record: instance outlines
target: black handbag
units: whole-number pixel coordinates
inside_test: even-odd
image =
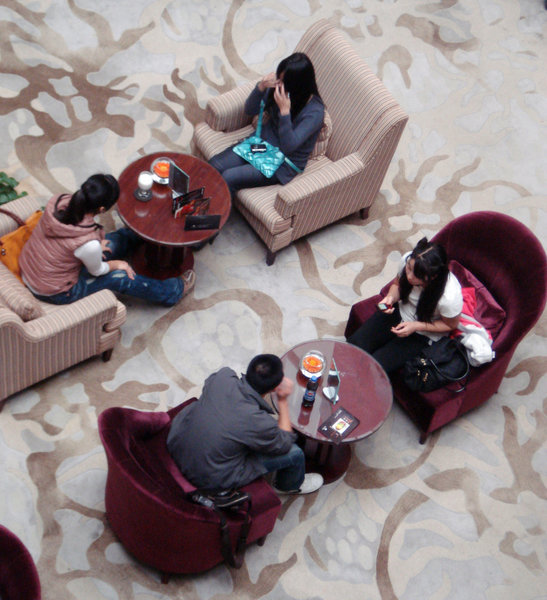
[[[459,340],[444,336],[439,340],[424,348],[418,356],[408,360],[404,365],[403,376],[406,385],[413,391],[428,392],[453,384],[457,386],[449,389],[457,393],[464,390],[469,376],[470,367],[465,348]]]
[[[197,490],[189,495],[192,501],[214,511],[217,515],[220,522],[221,552],[226,563],[231,567],[238,568],[242,566],[247,543],[247,538],[251,525],[251,518],[250,514],[252,501],[249,494],[240,490],[209,491],[205,490]],[[241,525],[239,535],[234,548],[231,543],[227,515],[225,511],[237,513],[244,518]]]

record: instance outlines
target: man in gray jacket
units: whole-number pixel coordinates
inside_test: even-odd
[[[172,423],[167,442],[169,452],[187,479],[199,489],[220,490],[241,487],[267,472],[276,472],[274,486],[277,491],[285,493],[311,493],[320,488],[324,480],[318,473],[305,474],[305,461],[303,451],[294,443],[296,435],[292,430],[289,416],[288,399],[293,389],[293,382],[284,376],[281,360],[276,355],[262,354],[253,358],[249,364],[246,374],[240,377],[231,369],[226,367],[207,377],[200,399],[178,413]],[[273,411],[263,397],[270,392],[276,393],[279,416],[277,421],[271,416]]]

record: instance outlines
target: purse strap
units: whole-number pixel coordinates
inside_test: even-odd
[[[257,137],[261,137],[262,124],[263,114],[265,106],[265,103],[263,99],[262,99],[260,103],[260,107],[259,114],[257,122],[256,135]]]
[[[2,208],[0,208],[0,213],[5,214],[12,218],[17,224],[19,227],[25,225],[25,223],[19,216],[12,212],[6,209]]]
[[[226,563],[230,566],[239,569],[243,563],[247,543],[247,539],[251,524],[251,517],[250,515],[252,503],[251,496],[243,491],[236,491],[229,493],[225,496],[221,494],[208,494],[199,490],[190,495],[192,501],[214,511],[218,517],[220,522],[221,550],[222,555]],[[236,512],[244,517],[235,547],[232,547],[228,522],[224,511],[229,511]]]
[[[437,373],[442,377],[446,379],[451,382],[462,382],[460,381],[465,380],[459,389],[453,391],[457,393],[463,391],[465,388],[470,371],[470,366],[466,351],[462,348],[460,343],[455,340],[452,341],[455,343],[457,352],[461,355],[464,360],[466,367],[466,372],[461,376],[457,378],[451,377],[443,372],[431,358],[430,363]]]

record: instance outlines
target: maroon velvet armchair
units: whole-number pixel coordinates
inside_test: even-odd
[[[172,418],[183,408],[196,399],[192,400],[167,412],[143,412],[128,408],[116,407],[105,410],[99,417],[99,431],[108,461],[108,471],[105,496],[106,515],[110,525],[125,548],[140,561],[161,571],[165,583],[173,573],[198,573],[211,568],[224,560],[222,555],[219,519],[215,512],[192,502],[187,497],[187,492],[195,489],[183,476],[167,450],[166,440]],[[281,505],[279,498],[264,479],[260,478],[243,488],[252,497],[251,524],[247,539],[248,544],[257,541],[260,545],[273,528]],[[235,514],[228,519],[233,548],[239,535],[242,517]]]
[[[475,287],[477,294],[477,309],[474,316],[486,326],[488,321],[499,318],[500,310],[505,313],[502,319],[488,328],[494,331],[493,348],[497,354],[493,362],[472,369],[465,392],[455,393],[443,388],[429,393],[413,392],[406,387],[400,373],[393,375],[392,382],[395,398],[421,430],[420,442],[424,443],[429,434],[463,414],[487,401],[498,389],[518,344],[540,318],[545,306],[547,295],[547,259],[540,242],[528,228],[513,218],[498,212],[482,211],[467,214],[452,221],[434,236],[433,240],[444,245],[451,261],[457,261],[458,265],[450,264],[463,287]],[[379,294],[355,304],[351,310],[345,333],[347,338],[374,312],[376,303],[384,296],[387,286]]]
[[[33,560],[28,550],[19,538],[7,528],[0,525],[0,599],[5,600],[41,600],[41,588],[38,574]]]

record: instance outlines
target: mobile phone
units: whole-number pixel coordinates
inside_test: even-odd
[[[251,146],[250,147],[252,152],[260,152],[260,153],[268,151],[267,150],[267,148],[265,144],[263,143],[259,143],[255,144],[251,144]]]
[[[392,308],[392,306],[387,304],[383,302],[381,302],[377,304],[378,311],[382,311],[382,312]]]

